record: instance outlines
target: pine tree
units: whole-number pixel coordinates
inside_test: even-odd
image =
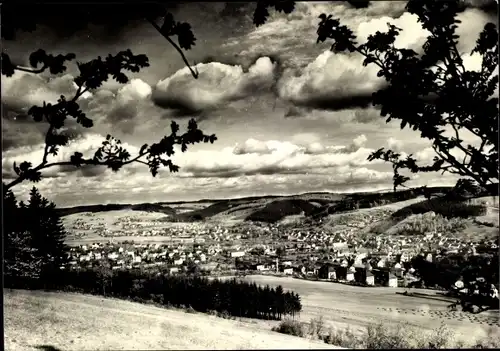
[[[4,247],[4,265],[5,287],[20,287],[19,284],[31,283],[30,281],[38,279],[41,271],[41,261],[37,250],[33,247],[30,233],[24,229],[26,222],[18,205],[15,197],[12,191],[3,189],[3,231],[2,231]]]
[[[45,283],[49,284],[56,281],[55,279],[60,271],[60,267],[68,262],[68,248],[64,243],[66,233],[60,217],[55,210],[55,204],[50,202],[40,194],[37,188],[34,186],[30,192],[30,197],[28,203],[21,208],[26,222],[26,229],[30,234],[33,248],[36,249],[42,261],[42,270],[40,279]]]

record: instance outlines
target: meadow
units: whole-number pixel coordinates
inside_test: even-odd
[[[88,295],[4,289],[4,331],[5,349],[14,351],[35,350],[121,350],[144,349],[151,350],[170,349],[174,350],[185,349],[328,349],[339,348],[322,342],[277,333],[252,322],[229,320],[207,315],[163,308],[120,300]]]
[[[349,328],[355,331],[361,331],[370,324],[382,322],[388,325],[393,325],[405,323],[416,328],[428,331],[434,330],[443,324],[455,332],[458,338],[462,338],[469,343],[472,339],[484,337],[491,328],[500,331],[498,311],[489,311],[478,314],[465,313],[457,311],[450,311],[447,307],[453,300],[436,294],[429,290],[410,289],[411,291],[434,296],[422,297],[412,297],[399,294],[406,290],[402,288],[364,287],[353,286],[335,283],[309,281],[291,278],[253,275],[240,279],[254,281],[258,284],[282,285],[285,290],[290,289],[300,294],[303,308],[298,318],[302,321],[308,322],[312,319],[322,317],[327,325],[337,328]]]

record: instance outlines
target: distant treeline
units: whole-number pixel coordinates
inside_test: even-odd
[[[286,315],[294,316],[301,311],[302,307],[299,295],[293,292],[285,291],[280,285],[275,288],[267,286],[263,287],[253,283],[239,281],[235,279],[226,280],[212,279],[197,276],[177,275],[167,275],[152,271],[148,272],[139,269],[127,270],[112,270],[101,267],[89,269],[79,270],[64,270],[58,273],[53,279],[41,281],[17,281],[17,287],[66,291],[92,294],[133,300],[139,302],[154,302],[168,306],[181,307],[190,307],[196,311],[207,313],[217,312],[223,315],[238,317],[279,320]]]
[[[129,209],[135,211],[157,212],[162,213],[169,215],[175,214],[177,212],[172,208],[160,203],[145,203],[141,204],[107,204],[91,205],[87,205],[65,208],[60,208],[56,209],[58,215],[62,217],[65,216],[78,213],[87,212],[95,213],[102,212],[122,210]]]
[[[466,203],[468,202],[451,200],[447,198],[434,198],[432,199],[423,201],[418,203],[412,204],[397,211],[392,214],[392,218],[405,218],[412,215],[423,214],[431,211],[444,217],[449,218],[464,218],[481,216],[487,214],[487,206],[479,204],[477,205]]]

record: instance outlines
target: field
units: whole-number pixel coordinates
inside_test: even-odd
[[[336,348],[327,344],[273,332],[254,323],[228,320],[206,315],[192,314],[124,301],[85,295],[42,292],[32,292],[20,290],[4,290],[4,337],[6,350],[89,350],[178,349],[305,349]]]
[[[498,311],[489,311],[478,314],[448,311],[447,306],[451,300],[439,295],[426,298],[422,297],[412,297],[396,294],[396,292],[404,292],[403,288],[379,288],[359,287],[327,282],[317,282],[288,278],[255,275],[242,278],[254,281],[259,284],[274,286],[281,284],[284,289],[290,289],[300,294],[303,307],[303,311],[300,315],[300,319],[307,322],[312,318],[322,316],[326,322],[333,326],[342,328],[348,326],[353,330],[360,329],[370,323],[384,322],[388,324],[406,322],[413,326],[427,330],[436,329],[443,323],[458,334],[464,341],[469,342],[474,338],[486,335],[488,329],[493,328],[500,332]],[[430,290],[415,290],[411,291],[432,294]]]

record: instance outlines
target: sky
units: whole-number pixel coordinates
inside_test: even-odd
[[[196,118],[201,129],[208,134],[216,133],[218,140],[213,144],[202,144],[191,147],[186,153],[177,152],[172,161],[182,168],[174,174],[164,170],[153,178],[144,164],[130,164],[117,173],[102,167],[80,168],[50,168],[43,172],[43,180],[36,184],[42,194],[60,206],[106,203],[131,203],[226,198],[272,194],[292,194],[316,191],[346,192],[387,190],[392,188],[392,169],[390,164],[367,161],[368,154],[382,147],[389,147],[404,154],[413,154],[422,162],[431,161],[434,155],[427,140],[422,140],[417,132],[401,129],[398,123],[386,123],[378,109],[358,102],[379,88],[383,82],[373,66],[363,67],[361,55],[329,52],[329,43],[316,44],[316,31],[320,13],[331,14],[352,29],[361,41],[377,31],[386,29],[389,22],[403,29],[395,44],[420,52],[427,35],[414,16],[405,11],[406,1],[373,1],[368,7],[356,9],[344,1],[297,3],[295,11],[288,15],[273,11],[267,23],[259,27],[252,25],[253,3],[183,3],[171,9],[177,21],[190,22],[197,39],[195,47],[185,55],[199,70],[199,79],[193,79],[177,53],[149,23],[137,21],[112,33],[102,26],[92,25],[75,33],[68,34],[40,25],[34,33],[21,33],[15,41],[2,41],[3,49],[17,62],[27,65],[29,54],[40,47],[53,54],[73,52],[81,62],[130,48],[134,54],[147,54],[151,66],[129,76],[129,83],[121,84],[111,81],[82,97],[79,102],[83,110],[94,122],[94,128],[84,129],[68,122],[66,127],[73,135],[71,142],[53,160],[66,160],[77,150],[88,156],[92,155],[108,133],[120,139],[134,156],[142,144],[156,142],[169,132],[170,120],[175,120],[184,128],[191,117]],[[2,175],[4,182],[12,179],[12,162],[28,161],[37,164],[42,160],[44,134],[48,126],[25,117],[31,105],[54,101],[61,95],[72,96],[76,90],[72,80],[77,73],[76,64],[70,63],[66,72],[56,76],[17,72],[10,78],[2,77]],[[456,32],[460,35],[458,48],[468,69],[478,70],[482,57],[470,53],[485,22],[497,23],[496,16],[486,12],[478,5],[482,1],[469,1],[469,7],[458,16],[462,22]],[[452,185],[457,179],[449,175],[426,174],[413,177],[409,185]],[[34,183],[25,182],[12,189],[22,200]]]

